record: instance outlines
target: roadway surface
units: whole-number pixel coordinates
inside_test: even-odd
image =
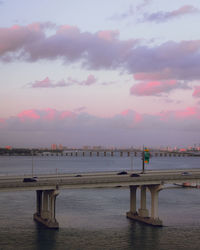
[[[151,171],[146,171],[143,175],[138,171],[134,171],[134,173],[138,173],[140,175],[137,177],[132,177],[129,175],[133,172],[129,171],[124,175],[118,175],[118,172],[106,172],[84,173],[73,174],[41,175],[37,176],[37,182],[23,182],[24,176],[0,176],[0,191],[14,191],[37,190],[49,190],[58,188],[59,189],[86,188],[114,187],[126,187],[130,185],[137,185],[174,184],[182,184],[183,182],[187,182],[200,184],[200,169],[191,169],[187,170],[185,169],[183,170],[173,170]],[[188,174],[183,175],[184,172],[187,172]]]

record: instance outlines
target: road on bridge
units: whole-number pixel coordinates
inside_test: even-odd
[[[139,176],[130,177],[132,172],[128,171],[127,174],[119,175],[118,172],[102,172],[88,173],[68,174],[46,175],[39,175],[36,182],[23,182],[24,176],[0,176],[0,191],[6,191],[29,190],[49,190],[57,188],[57,189],[78,188],[86,188],[109,187],[114,187],[135,185],[168,184],[188,182],[193,182],[200,183],[200,169],[188,169],[190,170],[182,169],[177,170],[147,171],[143,174],[138,171],[135,171]],[[30,175],[25,177],[31,177]],[[186,174],[182,173],[186,172]]]

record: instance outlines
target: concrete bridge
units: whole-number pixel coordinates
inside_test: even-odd
[[[162,221],[158,216],[158,192],[164,188],[166,184],[176,184],[185,182],[200,183],[200,170],[196,169],[192,169],[188,170],[176,170],[154,171],[149,171],[142,174],[138,173],[139,176],[135,176],[131,177],[131,173],[120,175],[116,172],[85,173],[76,175],[77,174],[47,175],[39,175],[37,182],[23,182],[23,176],[0,176],[0,192],[11,191],[17,191],[32,190],[36,191],[36,212],[34,215],[34,219],[50,228],[58,228],[59,225],[56,219],[56,199],[61,189],[87,188],[114,187],[130,187],[130,209],[126,214],[128,218],[132,219],[156,226],[162,226]],[[147,189],[151,194],[151,210],[149,214],[146,204],[146,195]],[[136,204],[136,192],[138,188],[140,191],[140,204]],[[184,172],[188,171],[188,173]]]
[[[124,157],[138,157],[142,156],[143,151],[139,151],[123,150],[68,150],[70,151],[53,152],[55,151],[49,152],[39,152],[34,154],[34,155],[47,156],[58,156],[77,157],[113,157],[117,156]],[[151,151],[150,154],[151,157],[183,157],[200,156],[200,154],[191,152],[178,152],[160,151]]]

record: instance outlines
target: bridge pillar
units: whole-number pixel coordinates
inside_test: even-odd
[[[161,189],[162,189],[161,185],[149,185],[148,188],[150,190],[151,194],[151,218],[155,219],[159,219],[158,216],[158,194]]]
[[[56,197],[59,193],[59,191],[57,190],[37,190],[36,193],[37,197],[36,202],[36,212],[34,215],[34,220],[35,220],[50,228],[58,228],[59,226],[58,222],[56,221],[55,214],[56,201]]]
[[[148,186],[143,185],[142,187],[141,185],[141,192],[140,207],[137,213],[136,206],[136,191],[138,186],[130,186],[130,211],[126,213],[126,216],[131,219],[145,223],[154,226],[162,226],[162,222],[158,217],[158,192],[162,189],[160,185],[146,185]],[[146,192],[147,188],[150,190],[151,194],[151,217],[149,216],[149,212],[146,208]]]
[[[138,210],[139,214],[139,216],[144,217],[148,217],[148,213],[149,214],[147,209],[146,208],[146,186],[142,185],[144,186],[141,186],[141,194],[140,205],[140,209]]]
[[[130,186],[130,212],[134,214],[137,213],[136,206],[136,195],[137,187],[139,186]]]

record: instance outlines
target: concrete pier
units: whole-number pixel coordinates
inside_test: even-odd
[[[138,186],[130,186],[130,211],[126,214],[128,218],[145,223],[154,226],[162,226],[162,221],[159,219],[158,214],[158,192],[162,189],[162,185],[144,185],[140,186],[141,193],[140,198],[140,207],[137,212],[136,201],[136,193]],[[149,216],[149,212],[147,208],[146,207],[146,193],[147,187],[151,193],[151,216]]]
[[[148,217],[149,215],[148,209],[146,207],[146,186],[142,185],[144,186],[141,186],[141,194],[140,203],[140,207],[138,211],[139,216],[144,217]]]
[[[58,190],[37,190],[36,193],[37,198],[36,199],[36,212],[34,215],[34,220],[35,220],[41,223],[47,227],[56,229],[59,228],[59,225],[55,217],[56,200],[56,196],[60,193],[59,192]]]

